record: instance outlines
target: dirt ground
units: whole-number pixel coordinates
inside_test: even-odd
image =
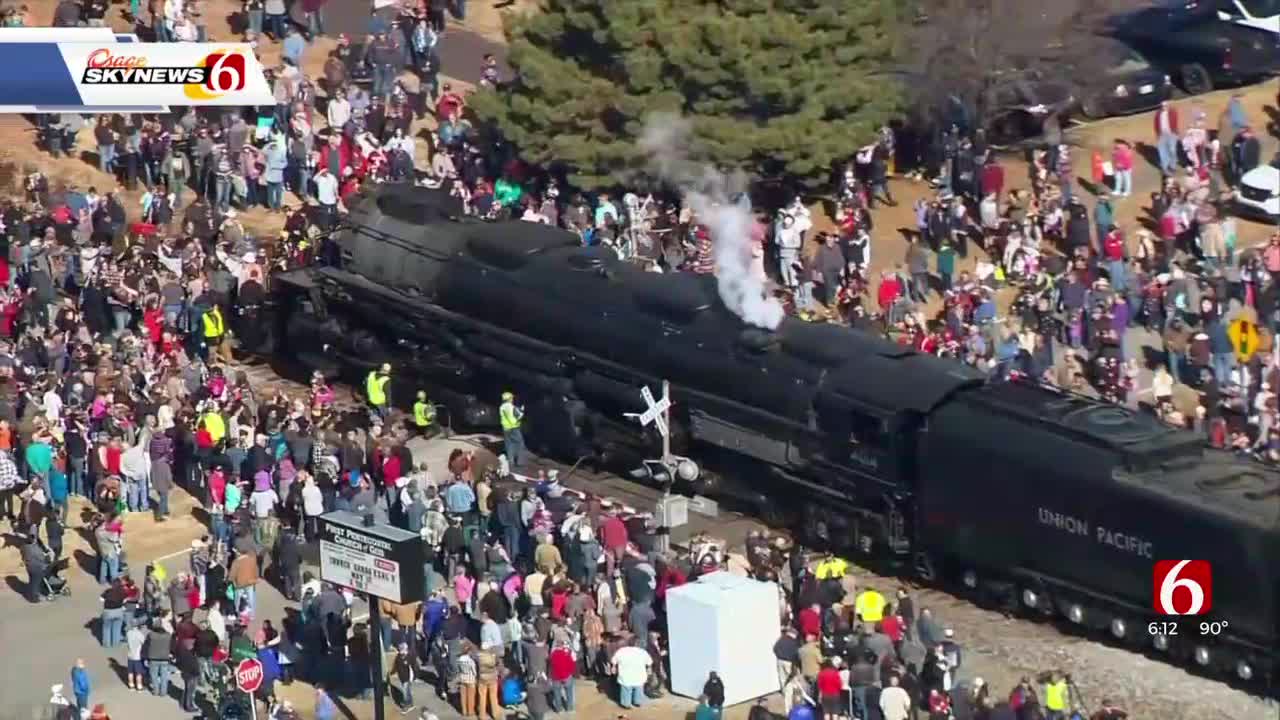
[[[36,168],[41,169],[53,183],[60,182],[104,190],[115,185],[114,178],[98,171],[90,130],[82,131],[78,145],[79,157],[53,159],[35,146],[35,133],[30,123],[20,116],[0,116],[0,163],[12,164],[22,174]],[[487,38],[502,41],[503,17],[513,13],[526,11],[536,4],[530,0],[496,3],[488,1],[469,3],[466,24],[451,20],[452,27],[462,26]],[[207,0],[205,13],[210,41],[240,39],[231,28],[241,6],[240,0]],[[283,216],[270,214],[261,207],[241,214],[240,218],[248,232],[265,238],[274,237],[283,226]],[[312,78],[320,77],[325,60],[336,45],[334,37],[320,37],[311,44],[303,57],[303,71]],[[26,0],[32,22],[50,25],[58,0]],[[280,45],[264,38],[259,47],[259,56],[266,68],[280,64]],[[122,13],[128,3],[116,2],[107,18],[115,31],[130,33],[132,26]],[[0,192],[19,189],[20,175],[11,178],[0,177]],[[420,133],[417,156],[423,168],[429,160],[428,145]],[[467,90],[468,84],[448,75],[450,69],[446,63],[443,78],[461,90]],[[416,124],[415,128],[419,133],[435,125],[429,118]],[[128,194],[135,203],[141,196],[141,191]],[[335,2],[367,2],[367,0],[335,0]],[[297,199],[290,196],[285,201],[297,204]]]
[[[1143,158],[1142,145],[1152,145],[1152,112],[1130,116],[1111,118],[1075,126],[1066,133],[1073,148],[1073,164],[1077,178],[1087,181],[1091,176],[1091,152],[1096,149],[1109,159],[1111,146],[1116,139],[1126,139],[1140,150],[1134,172],[1134,191],[1129,198],[1113,198],[1117,224],[1131,240],[1141,227],[1150,204],[1149,195],[1160,187],[1161,176],[1157,167]],[[906,259],[907,241],[900,229],[915,229],[913,204],[917,199],[933,197],[934,192],[926,183],[897,178],[891,182],[891,190],[898,206],[875,209],[871,277],[876,279],[881,270],[891,270]],[[1280,131],[1276,123],[1277,83],[1269,82],[1239,89],[1249,119],[1262,141],[1264,163],[1276,155]],[[1210,128],[1216,127],[1218,114],[1225,108],[1234,90],[1224,90],[1174,102],[1184,123],[1200,109],[1206,113]],[[1276,227],[1241,218],[1238,223],[1240,249],[1256,246],[1265,242]],[[1021,157],[1006,156],[1002,160],[1005,170],[1006,190],[1029,188],[1027,166]],[[1090,185],[1078,182],[1076,191],[1089,209],[1092,218],[1095,196]],[[834,228],[820,203],[812,207],[817,229],[829,230]],[[974,248],[968,258],[957,263],[959,269],[972,270],[976,262],[984,257],[980,248]],[[941,306],[936,294],[928,309],[931,313]]]

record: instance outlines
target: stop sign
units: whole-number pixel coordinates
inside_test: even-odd
[[[240,662],[235,671],[236,686],[242,691],[249,693],[256,692],[262,684],[264,676],[263,664],[258,660],[250,658]]]

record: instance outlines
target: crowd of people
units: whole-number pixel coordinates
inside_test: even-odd
[[[100,643],[127,652],[127,686],[164,696],[176,676],[183,710],[224,718],[245,711],[230,675],[235,661],[261,659],[267,677],[257,695],[278,719],[297,716],[274,690],[297,677],[316,686],[315,718],[336,718],[339,695],[368,696],[382,647],[395,701],[408,713],[425,685],[467,717],[498,717],[500,708],[519,706],[533,719],[574,711],[578,681],[592,681],[628,709],[664,693],[668,670],[663,603],[666,591],[728,562],[721,552],[674,554],[664,548],[651,519],[569,491],[552,472],[520,484],[489,449],[458,453],[433,472],[415,463],[406,443],[421,424],[385,417],[354,421],[321,375],[304,395],[262,391],[234,366],[229,339],[249,337],[272,268],[313,261],[320,235],[342,218],[346,199],[367,183],[406,182],[449,187],[471,215],[555,224],[662,271],[713,272],[711,238],[689,209],[627,192],[587,194],[521,163],[510,148],[468,121],[465,95],[440,80],[439,38],[446,30],[446,2],[411,2],[373,16],[368,39],[341,38],[316,79],[302,70],[324,29],[323,0],[302,0],[304,24],[293,24],[284,0],[246,0],[244,39],[281,45],[283,61],[269,72],[276,105],[156,116],[61,114],[39,118],[40,142],[51,155],[74,154],[83,140],[115,183],[104,191],[27,174],[27,196],[5,204],[0,282],[0,509],[21,538],[31,601],[55,600],[65,588],[63,533],[78,524],[91,531],[102,593]],[[1280,461],[1274,356],[1265,346],[1243,355],[1230,330],[1239,318],[1275,331],[1280,234],[1260,250],[1239,250],[1224,198],[1260,156],[1253,124],[1236,96],[1212,129],[1198,110],[1184,129],[1171,105],[1158,112],[1152,139],[1166,183],[1151,197],[1150,228],[1122,228],[1112,203],[1129,195],[1141,143],[1122,139],[1096,157],[1092,179],[1073,176],[1071,147],[1055,144],[1029,154],[1029,188],[1013,188],[980,130],[956,125],[930,133],[895,123],[837,174],[834,232],[816,233],[810,209],[793,201],[759,226],[758,268],[800,317],[852,324],[1007,377],[1028,377],[1121,402],[1150,404],[1167,422],[1198,427],[1213,444]],[[890,598],[855,584],[840,561],[752,535],[745,550],[753,576],[779,582],[785,633],[774,648],[787,718],[1065,718],[1082,713],[1062,672],[1023,681],[1006,697],[966,672],[955,635],[901,589]],[[354,593],[304,574],[302,556],[324,511],[361,508],[424,537],[429,550],[423,603],[383,604],[380,628],[353,620]],[[181,563],[130,567],[123,517],[144,511],[167,518],[170,492],[180,485],[209,513],[208,533]],[[894,175],[929,179],[938,192],[915,206],[916,226],[903,261],[873,279],[874,218]],[[201,0],[132,2],[134,20],[157,41],[208,40]],[[57,685],[50,704],[105,718],[79,662],[70,675],[71,698]],[[1145,329],[1159,335],[1164,353],[1148,390],[1135,386],[1143,362],[1125,336]],[[265,578],[300,607],[284,621],[256,613],[256,588]],[[239,214],[256,207],[287,213],[280,238],[253,238]],[[107,8],[96,0],[62,0],[58,25],[100,24]],[[719,718],[724,689],[713,675],[694,717]],[[1197,388],[1203,400],[1190,407],[1174,402],[1176,384]],[[481,85],[500,87],[496,59],[485,57]],[[71,518],[70,498],[80,496],[91,510]],[[27,22],[22,7],[4,14],[6,26]],[[1124,717],[1106,701],[1095,719]],[[426,117],[435,127],[424,139],[415,130]],[[1096,189],[1091,213],[1080,187]]]
[[[1203,432],[1209,443],[1277,462],[1274,335],[1280,321],[1276,303],[1280,233],[1262,247],[1238,247],[1239,225],[1230,208],[1241,177],[1261,162],[1260,139],[1239,94],[1234,94],[1211,126],[1207,111],[1195,105],[1184,121],[1167,101],[1155,114],[1153,135],[1147,142],[1119,137],[1111,148],[1091,152],[1091,178],[1076,178],[1071,147],[1061,143],[1028,152],[1028,187],[1015,187],[981,131],[955,126],[929,137],[906,131],[908,143],[887,128],[879,143],[858,154],[841,177],[834,232],[817,233],[818,250],[809,260],[799,251],[813,222],[799,202],[777,213],[772,233],[781,281],[803,316],[817,315],[886,335],[920,351],[960,360],[1002,379],[1024,378],[1119,403],[1150,409],[1170,424]],[[937,193],[916,202],[905,254],[876,276],[871,269],[873,209],[886,175],[895,163],[903,173],[930,180]],[[1131,225],[1120,217],[1115,203],[1132,195],[1132,172],[1141,150],[1152,148],[1164,178],[1138,223]],[[960,264],[973,255],[972,271]]]

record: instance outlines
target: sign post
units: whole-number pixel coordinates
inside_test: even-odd
[[[424,551],[422,538],[419,534],[388,525],[374,524],[372,513],[364,515],[346,511],[336,511],[320,516],[320,571],[322,580],[352,589],[365,595],[369,608],[371,657],[373,661],[374,709],[375,720],[384,720],[385,687],[382,668],[381,621],[378,600],[384,599],[400,605],[423,600],[425,582]]]
[[[238,689],[246,693],[250,705],[252,718],[256,719],[256,701],[253,695],[261,686],[264,678],[264,669],[262,663],[254,658],[247,658],[239,663],[235,670],[235,681]]]

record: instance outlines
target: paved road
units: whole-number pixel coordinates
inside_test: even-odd
[[[6,577],[7,591],[0,588],[0,647],[7,652],[4,671],[0,678],[0,718],[7,720],[43,720],[50,687],[58,682],[70,687],[69,670],[77,657],[85,658],[93,685],[92,702],[104,702],[114,717],[163,719],[182,716],[175,702],[182,688],[179,680],[173,690],[174,699],[160,699],[147,694],[130,692],[119,675],[126,658],[123,646],[108,652],[98,644],[97,618],[100,612],[100,585],[73,563],[68,575],[73,594],[54,603],[32,607],[21,595],[26,575]],[[260,582],[258,589],[258,618],[283,619],[287,602],[275,588]],[[461,443],[439,440],[414,446],[415,457],[439,467],[444,465],[450,451]],[[163,560],[172,574],[186,565],[186,548],[180,545],[152,557],[130,558],[136,573],[150,561]],[[363,605],[355,613],[364,613]]]
[[[74,562],[67,574],[73,594],[54,603],[37,606],[28,605],[21,594],[26,575],[6,577],[7,589],[0,588],[0,648],[7,650],[5,669],[0,678],[0,717],[4,720],[43,720],[51,684],[62,683],[69,689],[69,670],[77,657],[85,658],[93,685],[92,702],[104,702],[114,717],[160,719],[182,717],[175,703],[181,692],[180,679],[171,687],[172,698],[163,699],[127,690],[121,675],[126,657],[123,646],[109,651],[99,646],[97,620],[100,610],[100,585]],[[648,511],[660,493],[612,476],[583,474],[568,477],[566,486],[607,496],[636,510]],[[433,469],[445,466],[450,451],[474,446],[466,440],[412,441],[415,460],[428,462]],[[714,521],[716,534],[733,543],[740,543],[748,528],[758,525],[739,515],[725,514],[715,520],[691,515],[695,528],[707,530]],[[147,556],[131,559],[135,573],[151,561],[163,561],[172,575],[186,565],[186,545],[178,543]],[[264,582],[258,586],[258,618],[283,619],[288,603],[276,589]],[[457,717],[451,710],[430,698],[429,708],[443,718]],[[354,610],[358,618],[366,612],[363,603]],[[429,693],[417,693],[420,706]]]
[[[506,47],[455,23],[451,23],[439,44],[443,74],[473,84],[479,82],[484,54],[494,54],[501,63],[505,63]],[[369,3],[352,0],[336,0],[327,5],[325,10],[326,30],[331,35],[345,33],[354,37],[362,36],[368,33],[370,20]]]

